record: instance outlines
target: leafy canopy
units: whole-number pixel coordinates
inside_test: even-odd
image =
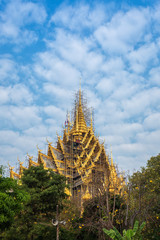
[[[51,215],[52,213],[56,211],[56,206],[57,204],[61,205],[62,201],[66,196],[65,191],[66,184],[65,183],[65,177],[58,175],[60,174],[56,174],[51,170],[45,170],[42,165],[35,167],[33,166],[28,169],[24,171],[24,174],[22,178],[22,184],[25,190],[30,193],[31,197],[29,204],[28,202],[28,206],[30,205],[34,214],[38,214],[43,213],[47,215]]]
[[[29,200],[29,195],[24,191],[20,185],[18,185],[17,181],[13,179],[6,177],[4,177],[2,173],[3,171],[3,167],[1,167],[0,170],[0,231],[2,231],[10,227],[13,222],[14,222],[14,218],[18,212],[22,209],[23,205],[23,203]]]

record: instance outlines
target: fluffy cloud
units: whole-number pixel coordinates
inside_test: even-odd
[[[39,128],[39,134],[34,135],[35,131],[31,133],[33,134],[31,135],[25,133],[25,132],[20,134],[19,132],[15,131],[8,130],[4,130],[0,131],[1,138],[0,141],[1,144],[0,149],[1,152],[0,163],[6,165],[9,163],[14,166],[16,166],[14,170],[18,170],[17,160],[17,156],[21,161],[25,162],[24,166],[25,165],[27,164],[26,157],[27,153],[32,154],[36,157],[37,157],[37,150],[36,145],[37,145],[45,151],[46,149],[46,134],[44,138],[42,129]]]
[[[131,69],[135,72],[141,73],[142,72],[146,71],[147,68],[151,65],[157,62],[158,62],[157,54],[158,56],[159,47],[156,46],[155,43],[150,43],[152,44],[146,44],[140,47],[139,49],[132,51],[129,53],[127,58],[129,59]]]
[[[39,123],[41,122],[41,118],[39,115],[39,111],[37,107],[31,106],[16,106],[12,105],[10,106],[1,106],[0,108],[0,112],[3,112],[3,115],[0,116],[1,126],[2,128],[6,128],[7,127],[12,129],[15,128],[20,130],[25,129],[29,127],[34,126]]]
[[[149,130],[160,129],[160,113],[158,112],[154,113],[153,113],[146,117],[144,121],[144,128]]]
[[[78,79],[80,79],[80,73],[70,64],[62,59],[59,58],[53,54],[49,52],[43,52],[45,53],[40,53],[38,56],[38,60],[34,67],[34,70],[37,75],[42,78],[48,81],[54,81],[54,83],[60,84],[64,86],[72,86],[76,85],[77,78]]]
[[[8,103],[15,104],[23,105],[26,104],[30,104],[32,101],[32,95],[27,88],[27,87],[22,84],[17,84],[12,87],[0,87],[0,104]]]
[[[18,71],[16,70],[17,68],[17,64],[12,60],[10,56],[1,55],[0,58],[0,80],[1,84],[5,85],[6,82],[7,84],[11,81],[15,81],[15,82],[19,80]]]
[[[150,82],[154,84],[155,85],[156,85],[160,86],[160,67],[154,67],[156,68],[152,68],[149,73],[149,78]]]
[[[57,121],[59,122],[59,120],[65,119],[65,117],[66,113],[61,109],[60,109],[55,106],[46,106],[48,107],[44,107],[44,109],[43,109],[46,115],[48,115],[48,116],[53,118],[54,120],[55,116],[56,116]]]
[[[62,124],[64,123],[67,109],[71,109],[75,91],[79,86],[79,81],[82,77],[82,87],[88,100],[88,106],[94,108],[94,115],[96,132],[106,139],[108,150],[112,144],[114,158],[121,168],[126,169],[140,168],[153,154],[158,154],[160,141],[159,137],[160,83],[159,78],[160,68],[159,51],[160,47],[159,26],[159,6],[149,7],[129,7],[109,11],[108,5],[79,3],[70,5],[63,4],[54,11],[50,10],[52,13],[47,20],[44,6],[37,3],[17,1],[19,11],[18,15],[15,2],[9,1],[0,16],[1,40],[9,41],[16,44],[21,42],[28,43],[37,40],[33,54],[29,51],[23,56],[30,55],[30,60],[18,54],[13,57],[9,55],[3,55],[0,60],[0,71],[2,86],[0,87],[1,117],[0,115],[4,152],[7,156],[7,146],[12,156],[8,154],[8,158],[14,159],[16,154],[22,156],[28,151],[37,155],[36,144],[45,151],[46,136],[54,143],[57,129],[60,134]],[[39,41],[40,34],[37,30],[45,21],[44,46]]]
[[[71,30],[78,31],[79,31],[83,30],[87,28],[89,29],[93,29],[102,24],[106,18],[106,13],[105,15],[104,8],[105,6],[101,4],[100,3],[95,5],[94,7],[87,4],[77,3],[77,5],[75,6],[66,6],[63,4],[61,5],[57,11],[53,14],[51,18],[50,23],[53,23],[61,27],[65,27]]]
[[[18,44],[19,43],[24,43],[28,44],[36,40],[37,40],[37,36],[35,32],[30,29],[29,30],[25,28],[27,24],[28,28],[31,24],[37,23],[35,24],[42,24],[44,21],[46,17],[46,13],[44,7],[39,4],[38,4],[31,2],[24,2],[20,0],[12,0],[8,2],[8,3],[5,7],[4,11],[0,11],[0,41],[5,43],[7,41]]]
[[[145,32],[145,27],[146,29],[149,19],[149,15],[147,10],[141,9],[132,9],[126,12],[119,12],[112,17],[111,21],[107,22],[101,26],[96,30],[94,35],[97,40],[101,46],[104,50],[110,53],[125,53],[133,49],[133,44],[135,44],[139,41],[140,41],[142,37]]]
[[[129,118],[134,117],[141,116],[141,118],[142,118],[150,113],[151,109],[159,110],[156,108],[159,107],[160,95],[160,89],[158,88],[151,88],[139,92],[136,94],[130,99],[125,100],[122,104],[125,111],[126,111]]]

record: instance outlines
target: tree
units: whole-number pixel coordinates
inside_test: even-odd
[[[24,175],[22,177],[22,184],[25,190],[30,193],[31,197],[30,202],[28,202],[28,205],[32,210],[33,215],[38,216],[41,214],[49,218],[53,216],[53,212],[57,211],[56,210],[56,206],[58,203],[60,208],[62,204],[62,200],[67,196],[65,193],[65,188],[66,186],[65,181],[65,177],[62,176],[58,174],[56,174],[51,170],[46,170],[41,166],[33,167],[33,166],[28,169],[24,171]]]
[[[80,232],[81,239],[86,237],[86,239],[106,239],[105,234],[104,236],[103,228],[111,229],[114,225],[120,232],[123,228],[125,216],[125,202],[122,196],[112,193],[108,193],[108,197],[106,197],[107,193],[105,192],[104,191],[103,195],[100,195],[85,202],[83,215],[81,221],[81,234]],[[107,208],[109,208],[109,214],[107,209]],[[114,214],[114,218],[112,217]]]
[[[22,210],[23,206],[23,203],[29,200],[29,195],[22,189],[20,185],[18,185],[17,181],[13,179],[6,177],[3,176],[3,168],[1,165],[0,170],[0,229],[1,233],[5,230],[9,228],[12,224],[17,213],[18,213]]]
[[[46,170],[41,166],[33,167],[33,166],[28,169],[24,171],[21,180],[22,184],[22,188],[30,194],[30,198],[25,205],[23,210],[21,212],[17,217],[15,224],[11,228],[5,235],[5,239],[10,239],[14,240],[14,235],[16,240],[45,239],[54,239],[56,236],[56,228],[52,225],[51,220],[55,218],[56,212],[56,206],[58,203],[60,210],[62,207],[62,200],[66,198],[65,189],[66,186],[64,177],[54,173],[52,170]]]
[[[147,161],[147,166],[140,169],[142,170],[135,173],[130,177],[129,186],[129,207],[128,222],[132,227],[136,218],[140,221],[146,221],[146,225],[144,233],[144,239],[159,239],[160,235],[159,221],[160,217],[160,153],[159,155],[155,157],[151,157],[151,159]]]

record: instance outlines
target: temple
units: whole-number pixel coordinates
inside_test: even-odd
[[[33,161],[33,157],[28,155],[28,167],[41,165],[42,163],[45,169],[51,169],[57,174],[64,175],[68,184],[71,188],[66,190],[66,192],[72,200],[76,202],[78,206],[82,206],[83,202],[103,192],[107,189],[111,192],[115,192],[120,193],[124,185],[124,181],[122,176],[118,176],[113,160],[112,156],[107,155],[105,150],[104,143],[100,143],[99,138],[94,134],[92,115],[92,113],[90,117],[90,124],[87,124],[86,118],[84,112],[84,107],[82,101],[82,94],[80,89],[77,95],[77,99],[75,103],[73,122],[72,124],[70,120],[68,115],[63,132],[63,137],[57,136],[57,141],[56,146],[52,146],[52,143],[47,141],[48,145],[48,149],[47,154],[42,153],[42,151],[38,149],[38,154],[37,161]],[[20,179],[23,174],[23,170],[26,169],[23,165],[23,163],[19,161],[19,173],[14,172],[12,167],[10,167],[10,177],[13,178]]]

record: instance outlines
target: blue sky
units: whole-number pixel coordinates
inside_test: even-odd
[[[27,159],[26,154],[37,156],[37,150],[36,145],[45,152],[47,148],[46,137],[54,143],[56,139],[56,130],[61,135],[62,125],[65,121],[67,110],[71,112],[74,93],[79,87],[79,81],[82,77],[82,87],[87,97],[89,107],[94,107],[94,113],[96,134],[100,136],[101,141],[105,140],[109,155],[112,146],[113,157],[120,170],[131,171],[145,165],[150,157],[159,153],[160,139],[160,36],[160,4],[156,1],[131,1],[54,1],[48,0],[26,1],[16,0],[6,1],[0,0],[0,164],[7,165],[8,162],[17,168],[17,156],[23,162]]]

